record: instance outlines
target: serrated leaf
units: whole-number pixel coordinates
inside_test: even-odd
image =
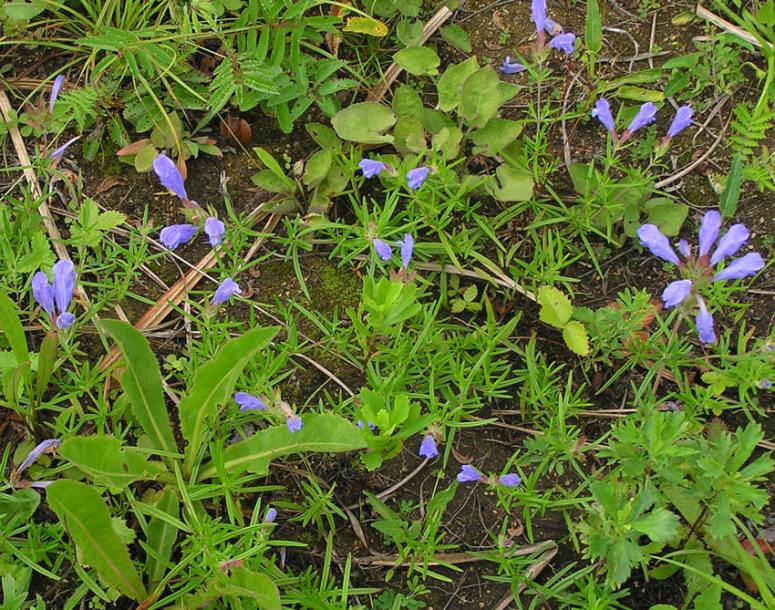
[[[140,602],[146,598],[146,592],[131,560],[127,546],[118,536],[113,527],[110,511],[104,501],[94,489],[81,482],[66,480],[58,480],[47,488],[48,503],[64,525],[68,533],[79,549],[85,563],[95,568],[104,580],[130,598]]]
[[[176,453],[177,449],[167,413],[163,396],[159,366],[146,338],[137,330],[128,323],[117,320],[102,320],[101,325],[116,341],[124,357],[125,366],[121,381],[122,388],[129,398],[134,416],[140,424],[150,440],[153,447],[171,453]]]
[[[329,453],[351,451],[366,448],[366,443],[362,433],[349,421],[339,416],[331,414],[315,414],[303,416],[303,426],[301,430],[291,433],[285,425],[274,426],[258,432],[248,439],[234,444],[223,450],[221,460],[223,469],[228,472],[237,474],[247,470],[259,474],[265,474],[271,461],[284,456],[306,452],[322,452]],[[204,480],[216,476],[219,470],[211,463],[202,469],[200,479]]]
[[[666,235],[672,237],[677,236],[688,214],[688,205],[677,203],[668,198],[655,198],[648,201],[644,206],[645,210],[648,211],[648,222],[655,225]]]
[[[573,307],[567,296],[557,288],[545,286],[538,289],[538,300],[541,306],[539,317],[541,321],[556,328],[563,328],[569,321],[573,312]]]
[[[214,420],[220,407],[229,400],[237,379],[245,367],[259,351],[267,346],[280,329],[274,327],[262,328],[258,327],[248,331],[241,336],[232,339],[225,343],[211,359],[196,369],[188,391],[181,400],[178,406],[181,432],[188,443],[186,450],[186,468],[189,472],[203,442],[208,424]]]
[[[656,542],[668,542],[678,535],[680,525],[680,521],[677,515],[666,509],[657,508],[647,515],[637,520],[632,523],[632,528],[636,531],[646,535],[652,540]]]
[[[339,137],[348,141],[366,144],[377,144],[393,142],[393,137],[383,133],[395,124],[396,116],[390,109],[381,104],[373,102],[364,102],[351,105],[338,112],[331,120],[333,127]]]
[[[570,320],[563,328],[562,334],[565,342],[569,349],[580,356],[584,356],[588,355],[590,349],[587,331],[584,325],[580,322],[576,320]]]

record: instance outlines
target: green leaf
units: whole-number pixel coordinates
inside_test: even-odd
[[[500,201],[508,202],[519,201],[528,201],[532,198],[534,185],[534,181],[531,173],[524,169],[512,167],[506,164],[502,164],[496,170],[496,175],[488,178],[485,184],[487,189],[494,197]]]
[[[645,203],[644,207],[648,214],[648,222],[657,226],[666,236],[677,236],[688,214],[688,205],[677,203],[668,198],[654,198]]]
[[[155,553],[148,552],[146,556],[146,570],[151,586],[158,584],[164,576],[171,557],[178,530],[173,524],[158,517],[153,517],[148,521],[147,536],[147,544]],[[165,489],[155,503],[155,508],[175,519],[179,518],[179,502],[174,489]]]
[[[18,314],[16,305],[4,292],[0,292],[0,328],[9,344],[19,366],[23,367],[21,372],[25,387],[31,388],[31,383],[30,356],[23,327]]]
[[[737,153],[734,158],[727,179],[725,187],[720,197],[719,207],[722,216],[729,217],[735,213],[738,204],[740,193],[740,188],[742,181],[742,170],[743,158],[741,154]]]
[[[649,102],[658,103],[664,101],[664,93],[660,91],[656,91],[635,86],[624,85],[619,88],[616,93],[617,97],[640,102]]]
[[[279,329],[275,327],[262,328],[258,327],[226,342],[210,360],[197,368],[187,393],[181,400],[178,407],[181,431],[188,444],[186,451],[186,469],[189,473],[204,438],[206,430],[217,415],[218,408],[229,400],[235,384],[243,369],[258,352],[266,347],[277,333]]]
[[[157,148],[152,144],[147,144],[138,151],[134,159],[134,165],[136,170],[140,173],[148,172],[152,167],[153,162],[158,155]]]
[[[471,53],[472,49],[471,43],[467,33],[462,27],[456,24],[452,24],[441,28],[440,33],[443,40],[453,47],[466,54]]]
[[[121,385],[130,400],[134,416],[150,439],[153,447],[170,453],[176,453],[177,449],[164,401],[159,366],[146,338],[130,324],[117,320],[102,320],[101,325],[116,341],[124,357],[125,367],[121,380]]]
[[[405,85],[400,85],[394,92],[391,105],[394,113],[399,117],[411,117],[419,120],[423,120],[424,106],[422,100],[418,93],[411,86]]]
[[[589,52],[594,55],[598,55],[602,47],[602,30],[601,17],[599,7],[598,0],[587,0],[585,28],[585,44]]]
[[[291,433],[285,425],[274,426],[260,431],[249,438],[228,447],[223,451],[222,462],[224,471],[232,473],[240,473],[247,469],[258,474],[265,474],[271,461],[280,457],[305,452],[325,452],[329,453],[351,451],[365,448],[366,444],[362,433],[349,421],[339,416],[331,414],[314,414],[303,417],[303,426],[301,430]],[[203,469],[199,479],[206,479],[217,475],[218,471],[215,465],[211,463]]]
[[[342,148],[342,143],[331,128],[322,124],[313,122],[305,124],[305,128],[314,141],[321,147],[335,151],[340,151]]]
[[[393,141],[393,137],[383,133],[395,124],[396,116],[390,109],[381,104],[373,102],[363,102],[354,104],[338,112],[331,120],[334,129],[339,137],[348,141],[366,144],[374,144],[389,143]]]
[[[253,149],[267,170],[273,174],[277,180],[278,184],[282,184],[285,188],[281,191],[271,191],[274,192],[286,192],[293,193],[296,189],[296,183],[290,178],[286,176],[286,174],[271,154],[262,147],[256,147]]]
[[[562,332],[564,341],[570,350],[581,356],[587,356],[590,348],[586,327],[580,322],[576,320],[570,320],[563,328]]]
[[[432,49],[428,47],[409,47],[401,50],[394,54],[393,59],[396,63],[408,73],[416,76],[425,75],[433,75],[438,74],[438,67],[440,64],[440,59],[437,53]]]
[[[459,113],[468,123],[472,127],[479,128],[484,127],[489,120],[495,115],[501,103],[499,92],[500,79],[493,67],[487,66],[475,72],[468,77],[462,85]]]
[[[473,149],[473,154],[483,154],[489,156],[495,156],[512,143],[520,134],[523,126],[521,122],[497,118],[493,118],[488,121],[486,125],[472,134],[472,142],[476,145]]]
[[[22,257],[17,264],[17,271],[20,273],[27,273],[52,266],[57,261],[51,252],[48,238],[43,232],[36,232],[31,236],[30,243],[30,252]]]
[[[89,476],[95,483],[112,488],[123,488],[135,481],[149,477],[149,464],[145,455],[132,448],[123,448],[120,440],[112,436],[89,436],[87,437],[72,437],[63,442],[59,451],[61,455]]]
[[[422,44],[423,25],[423,21],[412,21],[407,19],[403,19],[397,24],[396,31],[396,36],[404,47],[414,47]]]
[[[30,520],[40,503],[41,496],[35,489],[20,489],[11,494],[0,493],[0,517],[4,524],[10,524],[13,519],[17,519],[22,522]]]
[[[468,59],[458,64],[448,67],[438,81],[437,85],[438,97],[438,106],[441,111],[448,112],[457,107],[460,101],[463,85],[467,78],[479,69],[477,58],[473,56]]]
[[[656,542],[668,542],[677,536],[679,531],[680,523],[679,517],[667,509],[657,508],[646,516],[637,520],[632,523],[632,528],[636,531],[646,535],[652,540]]]
[[[271,193],[284,193],[293,194],[296,189],[296,185],[290,186],[288,180],[283,177],[279,177],[272,171],[268,169],[264,169],[253,175],[251,179],[254,184],[260,188]]]
[[[9,1],[4,3],[0,9],[11,22],[21,22],[31,20],[46,9],[46,2],[33,0],[32,2],[16,1]]]
[[[573,312],[573,307],[567,296],[557,288],[545,286],[538,289],[537,294],[539,302],[541,306],[539,317],[541,321],[556,328],[563,328],[569,321]]]
[[[95,568],[104,580],[135,601],[143,601],[146,597],[146,592],[131,560],[127,545],[120,540],[113,527],[110,512],[104,501],[94,489],[83,483],[67,480],[59,480],[47,487],[47,497],[50,506],[64,525],[68,533],[80,550],[84,562]]]
[[[245,568],[235,568],[226,575],[220,576],[215,587],[222,595],[255,600],[258,607],[264,610],[281,610],[281,600],[279,591],[275,583],[266,576],[249,570]]]
[[[462,131],[457,127],[443,127],[432,139],[432,147],[436,150],[447,160],[451,160],[457,157],[463,137]]]
[[[305,185],[309,187],[314,187],[321,183],[326,176],[332,164],[332,152],[328,149],[323,149],[314,153],[308,160],[305,166],[305,170],[302,179]]]

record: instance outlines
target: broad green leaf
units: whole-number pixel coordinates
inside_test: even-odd
[[[408,73],[416,76],[425,75],[433,75],[438,74],[438,67],[440,64],[440,59],[437,53],[432,49],[428,47],[409,47],[401,50],[394,54],[393,58],[396,63]]]
[[[666,236],[677,236],[688,214],[688,205],[677,203],[668,198],[655,198],[648,201],[644,206],[645,209],[648,213],[648,222],[657,226]]]
[[[567,296],[557,288],[545,286],[538,289],[537,294],[539,302],[541,306],[539,317],[541,321],[556,328],[563,328],[569,321],[573,312],[573,307]]]
[[[322,124],[313,122],[305,124],[305,128],[314,141],[322,148],[338,151],[342,149],[342,143],[331,128]]]
[[[183,396],[178,406],[181,431],[188,444],[186,451],[186,468],[189,472],[204,439],[206,430],[217,415],[218,408],[228,401],[238,378],[247,364],[257,353],[268,345],[279,329],[275,327],[262,328],[258,327],[230,340],[221,347],[213,358],[196,369],[187,394]]]
[[[451,24],[441,28],[440,33],[443,40],[453,47],[466,54],[470,54],[472,50],[471,43],[467,33],[462,27],[456,24]]]
[[[339,137],[348,141],[366,144],[374,144],[389,143],[393,141],[393,137],[383,133],[395,124],[396,116],[390,109],[381,104],[373,102],[363,102],[354,104],[339,111],[331,120],[334,129]]]
[[[526,170],[502,164],[496,170],[496,175],[488,178],[486,184],[487,189],[494,197],[500,201],[508,202],[519,201],[528,201],[532,198],[534,185],[534,181],[531,173]]]
[[[21,22],[31,20],[46,9],[45,2],[38,0],[32,0],[31,2],[17,1],[13,1],[5,2],[0,9],[11,22]]]
[[[737,153],[734,158],[727,179],[725,187],[720,197],[719,207],[722,215],[726,217],[730,217],[735,213],[739,199],[742,180],[743,158],[741,154]]]
[[[148,521],[147,536],[147,544],[154,553],[148,552],[146,558],[146,570],[151,586],[158,584],[164,577],[171,557],[178,530],[173,524],[158,517],[153,517]],[[176,493],[173,489],[165,489],[155,503],[155,508],[175,519],[179,518],[179,502]]]
[[[153,448],[176,454],[177,449],[168,416],[163,394],[159,366],[146,338],[137,330],[128,323],[117,320],[102,320],[101,325],[116,341],[124,357],[125,365],[124,372],[121,378],[121,385],[131,402],[133,414],[151,441]]]
[[[278,182],[285,185],[284,191],[293,193],[296,189],[296,185],[294,181],[288,177],[279,164],[269,152],[260,147],[256,147],[253,149],[265,167],[277,178]],[[272,191],[275,192],[284,192],[282,191]]]
[[[589,343],[587,331],[584,325],[580,322],[576,320],[570,320],[563,328],[562,334],[565,342],[569,349],[580,356],[586,356],[589,352]]]
[[[151,170],[153,162],[158,155],[157,148],[152,144],[148,144],[139,150],[135,156],[134,163],[135,168],[140,174]]]
[[[40,503],[41,497],[40,493],[33,489],[19,489],[10,494],[0,493],[0,518],[5,525],[10,524],[14,518],[22,522],[29,520],[32,516]]]
[[[305,168],[302,180],[307,187],[314,187],[321,183],[326,176],[332,164],[332,152],[328,149],[321,149],[314,153],[305,164]]]
[[[641,87],[625,85],[619,88],[616,93],[617,97],[640,102],[651,102],[658,103],[664,101],[664,93],[660,91],[655,91],[650,89],[646,89]]]
[[[324,452],[329,453],[350,451],[366,448],[366,443],[361,432],[348,420],[332,414],[316,414],[303,417],[303,428],[291,434],[285,425],[274,426],[258,432],[251,437],[228,447],[223,451],[222,460],[224,470],[233,473],[240,473],[247,469],[258,474],[265,474],[271,461],[280,457],[305,452]],[[217,475],[217,469],[212,463],[202,469],[200,479],[206,479]]]
[[[85,473],[97,484],[113,488],[123,488],[135,481],[146,478],[152,478],[150,473],[158,470],[148,463],[147,456],[132,448],[123,448],[120,440],[111,436],[84,436],[82,437],[71,437],[63,442],[59,451],[61,455]]]
[[[146,593],[130,557],[127,545],[120,540],[113,527],[110,511],[102,498],[92,487],[80,482],[62,479],[55,482],[47,488],[48,503],[63,524],[71,538],[78,547],[85,563],[95,568],[104,580],[135,601],[143,601],[146,597]]]
[[[599,180],[595,171],[591,164],[577,163],[572,163],[569,168],[569,172],[574,189],[578,195],[584,196],[593,192],[598,186]]]
[[[272,171],[268,169],[264,169],[253,175],[251,179],[254,184],[260,188],[271,193],[285,193],[292,194],[296,189],[295,183],[291,186],[287,180],[278,176]]]
[[[438,97],[438,106],[441,111],[447,112],[452,110],[459,105],[463,85],[467,78],[479,69],[477,58],[473,56],[468,59],[458,64],[448,67],[438,81],[437,85]]]
[[[0,291],[0,328],[9,344],[18,364],[22,367],[21,372],[24,381],[25,387],[30,388],[31,384],[30,356],[23,327],[20,320],[16,304],[4,293]]]
[[[415,21],[404,19],[399,22],[396,27],[396,35],[402,46],[407,47],[414,47],[422,45],[423,26],[423,22],[419,20]]]
[[[463,137],[462,131],[457,127],[443,127],[432,139],[432,144],[433,148],[443,155],[446,160],[450,160],[457,157]]]
[[[406,116],[399,119],[393,131],[395,140],[394,145],[400,154],[416,153],[420,153],[425,151],[427,147],[425,136],[425,131],[421,122],[412,117]]]
[[[378,20],[371,17],[348,17],[346,24],[341,31],[364,34],[375,37],[385,37],[388,33],[388,28],[386,24]]]
[[[418,120],[423,120],[424,106],[421,98],[414,88],[407,85],[400,85],[394,92],[392,100],[392,111],[399,117],[409,116]]]
[[[601,18],[598,0],[587,0],[585,28],[585,44],[589,52],[595,55],[599,54],[602,47],[602,31]]]
[[[473,150],[473,154],[483,154],[489,156],[495,156],[514,141],[518,137],[522,131],[522,122],[497,118],[493,118],[488,121],[486,125],[472,134],[472,141],[475,146]]]
[[[242,568],[237,568],[230,571],[228,575],[220,576],[215,586],[223,596],[235,597],[255,600],[262,610],[281,610],[281,601],[279,591],[274,582],[265,575]]]
[[[482,128],[494,116],[501,104],[499,89],[500,78],[492,67],[488,66],[475,72],[468,77],[463,84],[461,94],[459,112],[471,127]]]
[[[657,508],[646,516],[635,521],[631,525],[634,530],[646,535],[652,540],[656,542],[668,542],[677,536],[679,531],[680,523],[679,517],[667,509]]]

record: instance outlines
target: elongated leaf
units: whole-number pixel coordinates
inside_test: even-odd
[[[178,407],[182,434],[189,444],[186,450],[186,469],[189,471],[202,443],[206,428],[216,415],[218,407],[229,399],[237,379],[247,364],[257,352],[266,347],[279,330],[277,327],[259,328],[251,330],[239,337],[232,339],[223,345],[214,357],[196,370],[188,392],[181,400]]]
[[[98,484],[114,488],[122,488],[137,480],[151,477],[150,473],[155,471],[154,466],[148,463],[146,456],[131,448],[123,448],[119,439],[109,436],[85,436],[83,437],[73,437],[64,441],[59,450],[60,454],[89,476],[92,480]]]
[[[729,217],[735,213],[739,199],[740,192],[740,188],[742,181],[742,155],[739,153],[734,157],[727,180],[726,185],[720,197],[720,202],[719,206],[722,216]]]
[[[594,55],[598,55],[602,47],[602,32],[601,17],[598,2],[598,0],[587,0],[587,4],[585,28],[585,43],[588,51]]]
[[[117,320],[102,320],[101,325],[116,341],[124,356],[126,367],[121,379],[121,385],[131,401],[133,413],[155,448],[173,453],[177,451],[163,396],[160,371],[155,357],[145,337],[128,323]]]
[[[288,431],[285,425],[275,426],[261,431],[243,441],[230,446],[223,452],[224,467],[226,471],[239,473],[247,469],[258,474],[265,474],[271,461],[283,456],[305,452],[341,452],[357,450],[367,447],[362,433],[350,422],[342,417],[331,414],[316,414],[303,417],[303,428],[299,431],[292,433]],[[216,468],[212,463],[203,469],[200,479],[205,479],[216,475]]]
[[[40,347],[36,379],[36,402],[40,403],[47,387],[52,374],[56,360],[56,356],[58,343],[55,333],[47,333]]]
[[[148,523],[147,538],[147,543],[154,553],[148,553],[146,560],[146,568],[151,586],[153,586],[162,580],[172,554],[174,544],[177,538],[177,528],[172,524],[157,517],[153,517]],[[179,502],[174,489],[166,489],[155,504],[155,508],[177,519],[179,515]]]
[[[81,552],[84,562],[96,569],[104,580],[135,601],[143,601],[147,595],[131,560],[127,546],[120,539],[114,530],[109,509],[101,497],[94,489],[83,483],[67,480],[58,480],[47,488],[48,502]]]
[[[5,335],[19,365],[24,367],[22,373],[24,379],[25,387],[29,389],[31,381],[30,356],[23,327],[18,314],[16,304],[4,293],[0,293],[0,329]]]

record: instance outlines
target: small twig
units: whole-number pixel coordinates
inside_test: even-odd
[[[420,472],[421,472],[429,460],[425,458],[418,466],[405,477],[390,487],[374,495],[380,500],[384,500],[392,495],[412,479]],[[359,502],[349,505],[347,508],[351,510],[360,506],[361,502]]]
[[[529,566],[523,574],[524,577],[517,586],[518,594],[525,590],[527,580],[535,580],[538,576],[547,566],[556,555],[559,547],[551,540],[553,546],[549,548],[541,555],[537,561]],[[514,595],[510,591],[493,610],[505,610],[511,604],[514,599]]]
[[[745,30],[731,23],[720,16],[710,11],[700,4],[698,4],[696,10],[696,15],[712,23],[718,27],[734,35],[739,37],[757,47],[762,48],[761,42],[754,36]]]
[[[290,356],[302,358],[336,383],[351,397],[355,397],[355,394],[346,384],[327,368],[304,354],[296,352]]]
[[[431,566],[450,564],[458,565],[488,560],[483,556],[473,555],[469,553],[443,553],[434,555],[432,559],[425,564]],[[507,551],[509,556],[525,556],[544,551],[539,559],[539,563],[543,562],[545,553],[553,551],[555,555],[558,548],[554,540],[548,540]],[[355,559],[356,562],[362,565],[393,567],[405,567],[410,565],[398,555],[374,555]]]

